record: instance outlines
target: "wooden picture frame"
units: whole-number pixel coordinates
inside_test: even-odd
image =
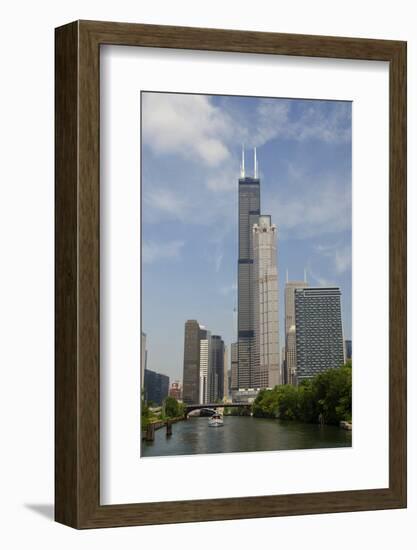
[[[55,344],[55,520],[75,528],[92,528],[309,514],[402,508],[406,507],[406,42],[269,33],[86,21],[77,21],[56,29],[56,165],[56,321]],[[389,447],[389,487],[378,489],[236,498],[114,505],[100,505],[100,485],[99,448],[100,444],[99,263],[99,161],[99,66],[100,46],[106,44],[150,47],[364,60],[389,61],[390,110],[389,129]]]

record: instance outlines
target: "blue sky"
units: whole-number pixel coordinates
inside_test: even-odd
[[[278,265],[280,284],[279,316],[283,346],[283,292],[287,269],[291,280],[302,280],[305,268],[310,286],[337,285],[342,289],[342,306],[345,338],[351,338],[351,102],[177,94],[142,92],[142,330],[147,333],[148,368],[167,374],[173,380],[182,378],[184,324],[187,319],[196,319],[215,334],[220,334],[228,345],[236,339],[236,328],[237,218],[238,179],[242,143],[246,150],[246,174],[253,175],[253,147],[256,145],[261,183],[261,212],[270,215],[278,228]]]

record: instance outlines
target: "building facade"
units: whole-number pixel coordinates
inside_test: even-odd
[[[230,387],[231,393],[238,389],[238,343],[236,342],[231,344],[230,348],[231,350],[231,378]]]
[[[184,352],[183,375],[183,401],[187,404],[194,404],[199,403],[200,393],[200,341],[207,336],[207,331],[195,320],[187,320],[185,324],[184,339]]]
[[[165,375],[147,369],[145,370],[144,385],[144,398],[147,403],[151,403],[157,405],[162,405],[164,399],[168,396],[169,388],[169,377]]]
[[[224,343],[220,335],[212,335],[210,347],[211,347],[209,371],[208,396],[209,402],[214,403],[214,402],[223,401],[224,391],[224,371],[225,367],[224,363],[225,349]]]
[[[254,330],[255,334],[254,343],[254,362],[256,366],[256,375],[254,387],[259,388],[273,387],[282,383],[280,363],[278,310],[278,279],[277,256],[277,230],[275,225],[271,223],[271,215],[260,215],[258,223],[253,225],[253,248],[254,262],[253,266],[254,280]]]
[[[181,385],[179,381],[176,381],[171,384],[169,391],[169,396],[174,398],[179,401],[183,400],[182,399],[182,389]]]
[[[332,368],[337,368],[343,365],[344,359],[343,338],[341,304],[341,290],[335,286],[327,288],[308,288],[295,290],[295,324],[296,346],[296,371],[297,383],[315,376]]]
[[[209,374],[211,359],[211,335],[209,331],[203,331],[202,329],[200,336],[201,336],[200,343],[200,366],[199,389],[199,403],[208,403],[209,395],[209,389],[208,385],[209,379]]]
[[[287,384],[297,385],[297,378],[296,373],[297,373],[296,350],[296,330],[295,325],[291,325],[286,336],[286,370]]]
[[[305,281],[289,281],[287,280],[284,291],[285,305],[285,375],[286,383],[291,384],[296,384],[296,343],[295,320],[295,293],[296,289],[301,289],[308,288],[308,283]]]
[[[254,177],[246,176],[245,167],[244,151],[242,151],[241,171],[238,186],[238,321],[238,377],[237,384],[239,388],[254,388],[256,381],[254,354],[255,333],[254,320],[254,302],[253,298],[254,286],[254,274],[253,235],[252,231],[253,225],[258,223],[260,212],[260,185],[255,151],[254,166]]]
[[[352,340],[344,340],[344,358],[345,362],[349,360],[352,360]]]

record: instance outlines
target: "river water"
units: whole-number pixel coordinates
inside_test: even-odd
[[[224,427],[208,427],[208,418],[195,417],[172,425],[172,437],[166,437],[166,431],[164,427],[155,432],[155,440],[151,443],[142,441],[142,456],[146,457],[155,456],[189,455],[198,454],[301,449],[343,447],[351,447],[352,432],[333,426],[322,426],[291,421],[285,421],[248,417],[224,416]]]

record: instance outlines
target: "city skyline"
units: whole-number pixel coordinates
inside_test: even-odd
[[[290,100],[147,93],[142,95],[143,138],[142,159],[142,267],[143,279],[142,330],[147,333],[148,368],[169,375],[171,379],[181,379],[183,362],[183,329],[186,319],[196,319],[217,334],[221,334],[231,357],[230,346],[236,339],[236,322],[237,192],[241,143],[258,146],[259,174],[262,181],[261,211],[270,214],[279,231],[279,303],[284,304],[285,271],[289,270],[289,280],[301,279],[306,268],[308,282],[313,286],[336,286],[342,289],[344,337],[351,340],[351,141],[351,103],[302,100]],[[279,307],[280,343],[284,341],[284,308]],[[176,129],[170,142],[168,129],[174,123]],[[247,172],[253,175],[254,167],[247,161]]]

